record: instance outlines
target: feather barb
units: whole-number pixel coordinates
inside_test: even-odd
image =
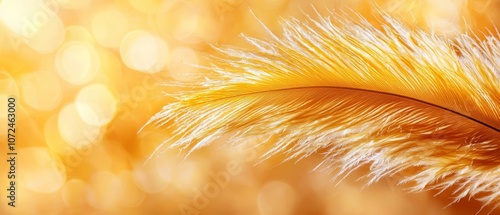
[[[150,121],[160,125],[174,122],[176,127],[173,147],[194,150],[206,145],[224,133],[237,132],[234,140],[256,135],[269,137],[277,136],[267,155],[285,154],[290,158],[302,158],[318,152],[324,153],[326,164],[339,167],[344,174],[365,164],[371,166],[371,182],[410,169],[418,169],[404,176],[400,183],[410,183],[414,192],[429,188],[442,190],[454,186],[456,200],[468,196],[478,196],[486,204],[500,204],[500,78],[498,73],[500,66],[500,41],[492,37],[485,41],[477,41],[464,35],[453,41],[422,31],[409,29],[391,18],[386,18],[383,30],[377,29],[364,20],[355,20],[337,16],[336,22],[326,18],[304,21],[292,19],[284,22],[282,37],[273,36],[268,42],[247,37],[256,50],[246,51],[230,47],[217,48],[218,55],[209,58],[213,64],[209,69],[216,74],[213,79],[200,83],[196,91],[179,95],[177,102],[168,105]]]

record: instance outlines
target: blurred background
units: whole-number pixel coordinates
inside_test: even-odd
[[[411,26],[433,31],[443,36],[452,38],[460,33],[475,33],[481,38],[500,23],[500,0],[313,0],[108,0],[0,0],[0,118],[0,160],[7,159],[6,133],[7,129],[7,97],[14,96],[18,99],[17,118],[17,208],[8,208],[6,196],[8,164],[4,160],[0,165],[0,214],[184,214],[285,215],[313,214],[322,215],[475,214],[482,206],[476,201],[467,199],[447,207],[452,202],[451,193],[436,194],[432,191],[409,195],[391,179],[384,179],[372,186],[363,188],[364,180],[356,181],[366,172],[358,171],[337,185],[329,170],[312,170],[322,159],[317,155],[298,162],[280,163],[277,158],[259,162],[259,148],[231,148],[224,145],[224,139],[210,147],[203,149],[184,159],[184,154],[175,151],[163,153],[148,159],[158,145],[168,138],[170,130],[149,128],[138,133],[139,129],[166,104],[174,100],[164,94],[180,90],[167,84],[172,81],[195,82],[203,79],[203,71],[188,64],[208,65],[201,56],[212,51],[208,44],[222,44],[251,49],[239,35],[244,34],[259,38],[266,38],[266,33],[251,12],[273,31],[280,32],[279,21],[291,17],[305,20],[306,14],[316,17],[313,6],[324,16],[328,10],[361,14],[373,22],[375,10],[383,10],[406,22]],[[485,208],[484,215],[491,209]]]

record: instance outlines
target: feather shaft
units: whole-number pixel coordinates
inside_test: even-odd
[[[340,168],[338,176],[345,175],[363,165],[370,165],[369,183],[397,173],[405,173],[400,183],[409,183],[413,192],[425,189],[455,189],[456,200],[468,196],[475,196],[486,204],[500,204],[500,79],[500,42],[493,36],[483,43],[464,35],[453,41],[422,31],[410,29],[390,18],[385,18],[386,22],[381,31],[364,20],[355,20],[338,16],[335,22],[328,18],[305,21],[292,20],[283,22],[283,37],[272,35],[269,41],[246,38],[257,50],[245,51],[230,47],[214,47],[218,54],[209,58],[213,65],[208,69],[215,74],[211,79],[199,84],[194,92],[177,95],[178,101],[168,105],[150,121],[160,125],[175,123],[172,148],[195,150],[205,146],[224,133],[234,133],[233,142],[252,136],[276,137],[265,157],[282,154],[289,159],[300,159],[315,153],[325,154],[324,164]]]

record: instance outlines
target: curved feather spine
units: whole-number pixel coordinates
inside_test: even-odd
[[[208,144],[224,133],[237,132],[235,140],[254,135],[279,136],[266,156],[282,153],[292,158],[300,158],[316,152],[325,153],[325,164],[341,167],[340,176],[364,164],[371,166],[371,183],[383,177],[413,169],[419,170],[408,173],[400,183],[412,183],[413,192],[425,189],[447,189],[454,185],[456,200],[469,196],[483,196],[479,199],[486,204],[500,202],[500,79],[498,72],[500,65],[500,43],[493,36],[483,43],[464,35],[452,41],[421,31],[410,30],[389,17],[381,31],[364,20],[353,21],[343,17],[336,21],[326,18],[304,22],[293,20],[284,22],[282,38],[273,35],[269,42],[250,38],[246,38],[257,50],[245,51],[229,47],[217,48],[219,56],[211,58],[214,65],[209,69],[219,76],[199,84],[201,90],[179,96],[179,101],[169,105],[151,120],[159,124],[175,122],[177,127],[173,138],[177,141],[170,146],[192,151]]]

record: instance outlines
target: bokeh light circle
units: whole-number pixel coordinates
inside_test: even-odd
[[[75,104],[71,104],[67,105],[59,112],[58,121],[58,128],[62,138],[69,144],[75,148],[79,148],[88,147],[99,138],[102,132],[100,126],[95,126],[87,123],[81,118],[80,114],[77,109]]]
[[[77,41],[70,41],[72,42],[67,42],[58,50],[55,61],[57,70],[60,76],[65,80],[70,83],[74,85],[81,85],[87,83],[94,78],[98,71],[100,66],[100,62],[98,54],[94,47],[85,42]]]
[[[117,102],[115,97],[111,91],[109,90],[107,86],[100,84],[93,84],[81,89],[76,97],[75,101],[75,105],[82,120],[86,123],[95,126],[102,126],[108,123],[113,117],[117,109]]]
[[[155,35],[151,33],[144,31],[140,30],[136,30],[127,34],[123,40],[120,47],[120,55],[125,65],[130,68],[139,71],[146,73],[155,73],[162,70],[166,65],[168,54],[168,46],[162,39]]]

